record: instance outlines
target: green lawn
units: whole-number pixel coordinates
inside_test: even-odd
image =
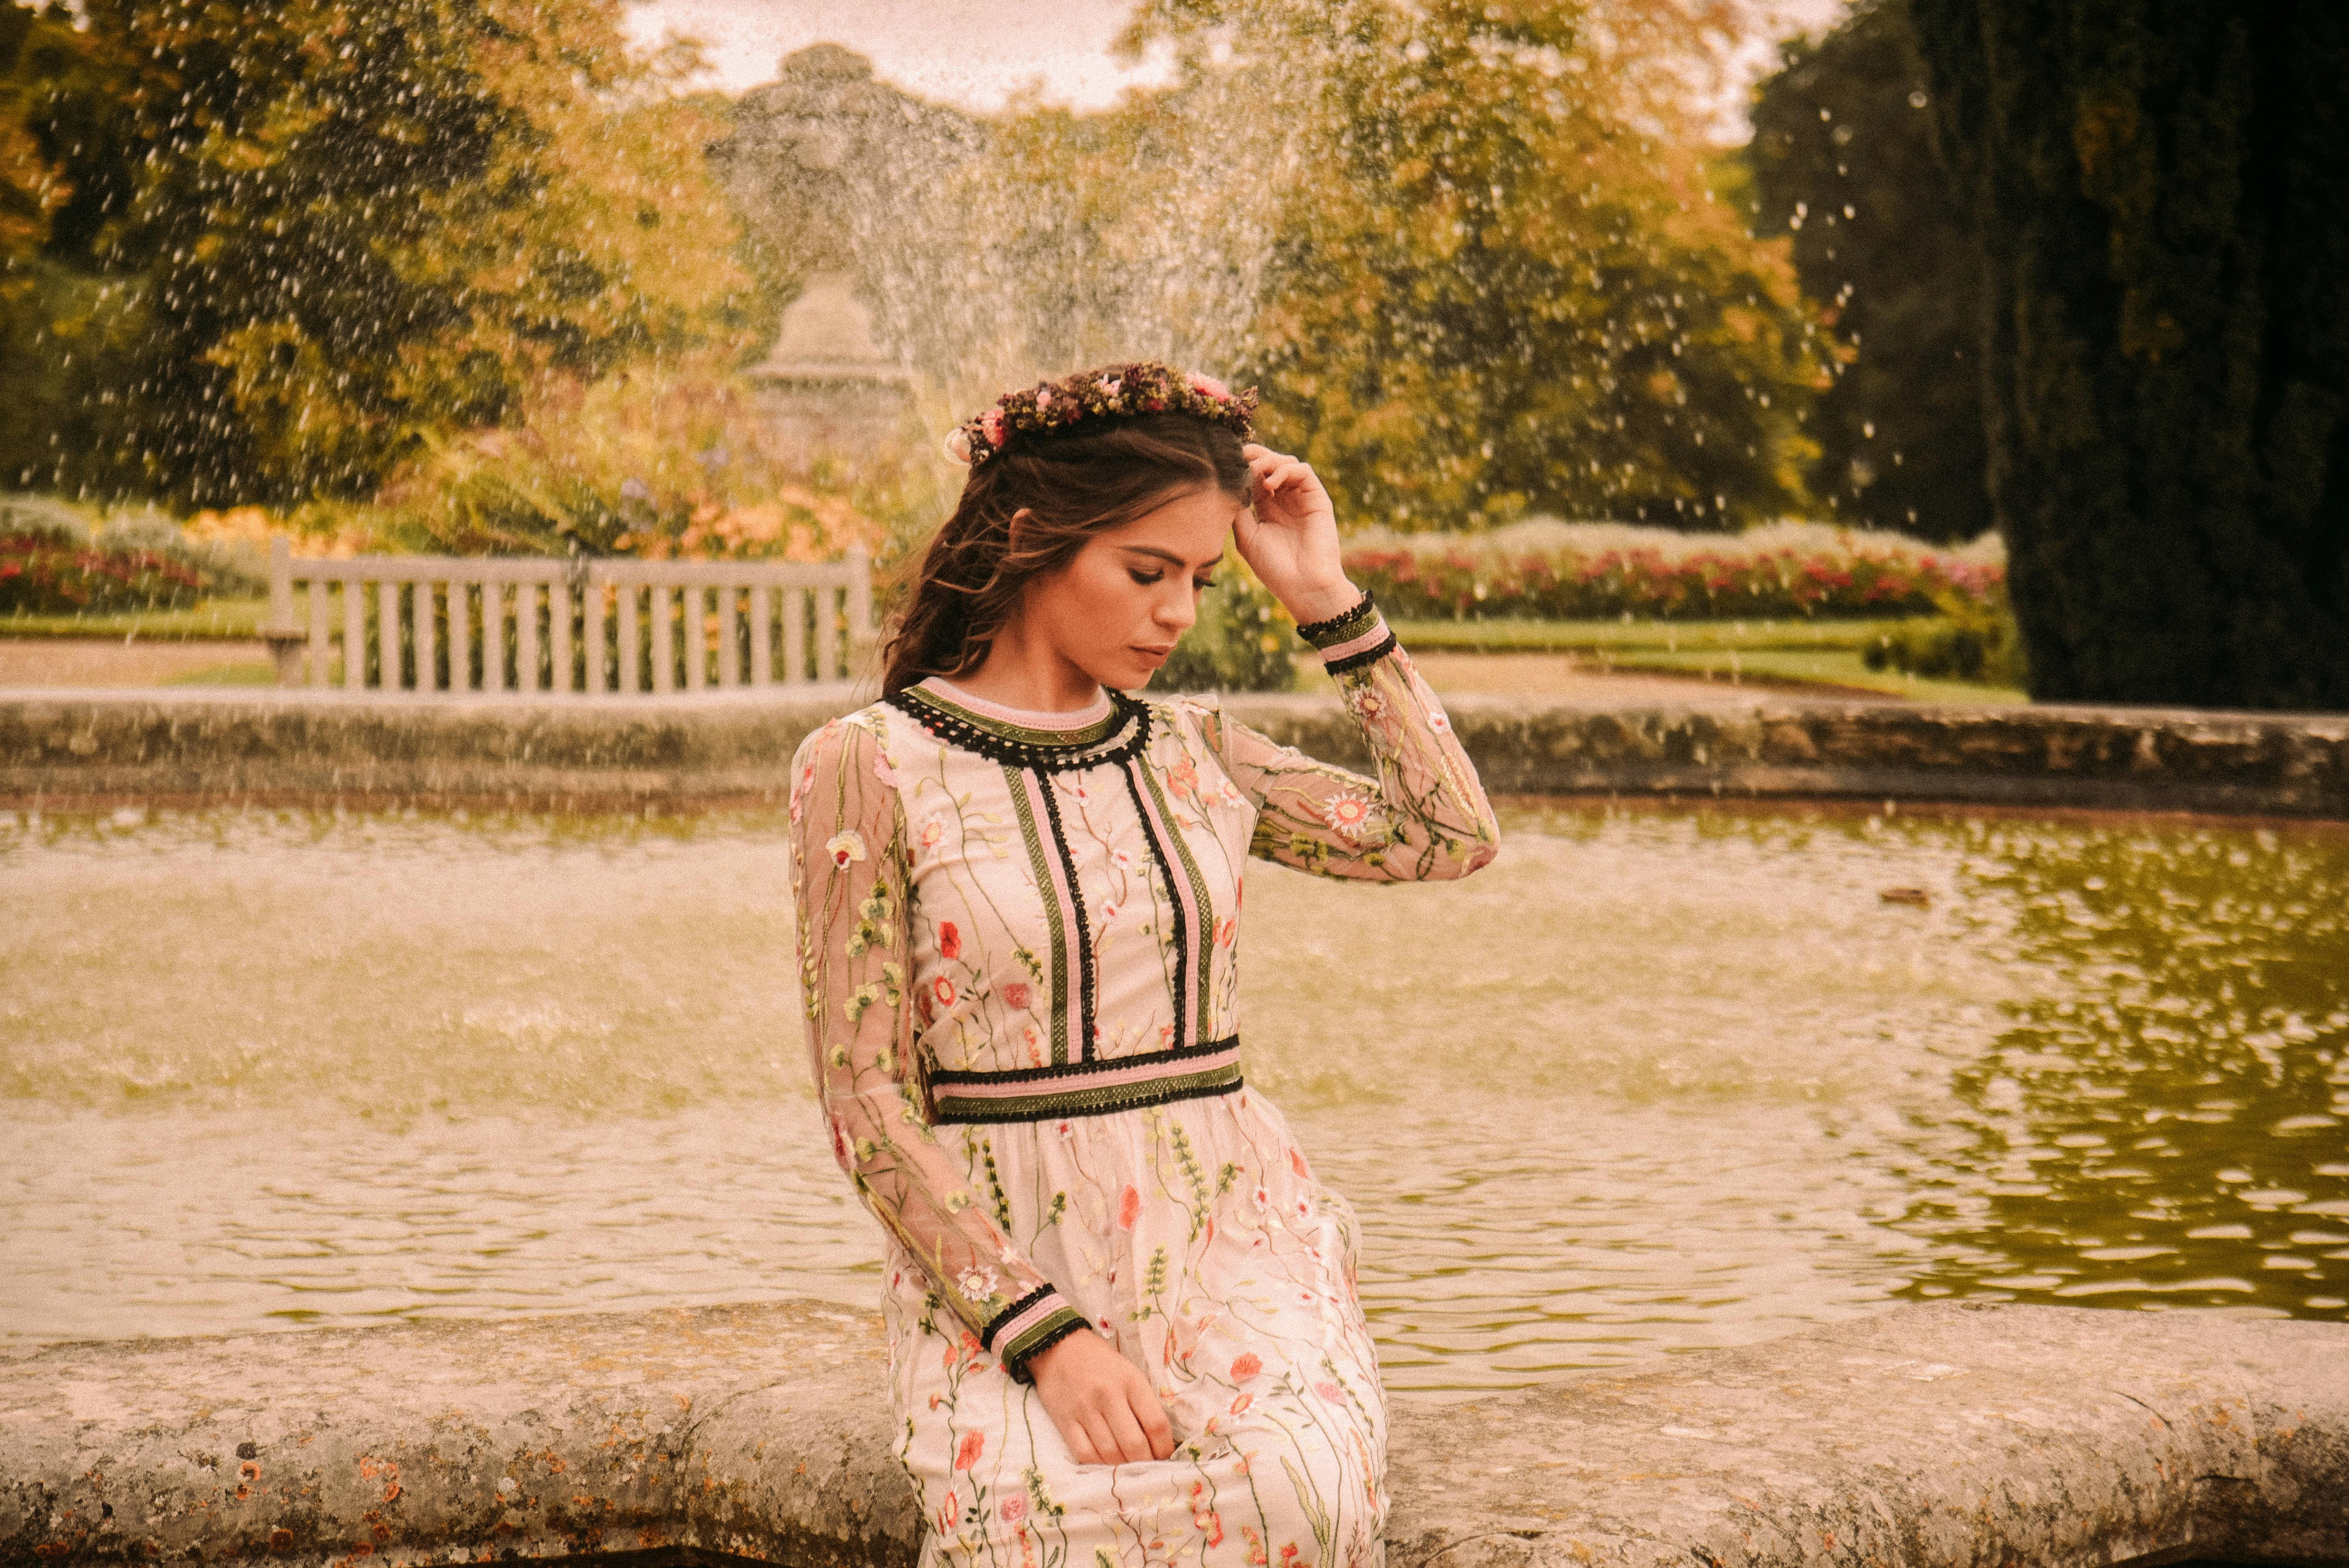
[[[1898,622],[1876,620],[1706,622],[1494,620],[1495,621],[1397,621],[1395,630],[1406,647],[1429,651],[1568,653],[1606,667],[1800,686],[1817,685],[1886,693],[1926,703],[2017,705],[2029,700],[2022,691],[1972,683],[1917,677],[1867,668],[1861,653]]]
[[[137,638],[154,641],[251,640],[256,637],[266,611],[266,599],[208,600],[188,609],[127,612],[97,614],[0,615],[0,637],[83,638]]]

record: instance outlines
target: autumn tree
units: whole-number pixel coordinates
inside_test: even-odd
[[[1137,36],[1175,39],[1192,82],[1232,78],[1260,118],[1302,140],[1294,178],[1246,194],[1278,205],[1280,224],[1245,368],[1265,384],[1268,433],[1310,456],[1362,517],[1409,529],[1495,521],[1529,510],[1724,529],[1800,510],[1812,449],[1800,422],[1824,366],[1787,268],[1712,191],[1680,68],[1700,55],[1719,7],[1669,4],[1394,4],[1388,0],[1163,0],[1144,10]]]
[[[2263,708],[2349,709],[2349,8],[2325,0],[2285,0],[2258,7],[2199,0],[1910,0],[1945,149],[1984,243],[1981,343],[1992,498],[2010,550],[2012,591],[2036,697]]]
[[[212,504],[367,494],[437,430],[499,423],[542,371],[592,376],[630,357],[739,335],[758,304],[730,252],[736,230],[700,162],[714,125],[706,106],[666,90],[681,60],[630,54],[618,0],[546,5],[518,0],[292,0],[261,8],[218,0],[85,0],[75,39],[16,52],[6,123],[51,170],[47,232],[11,270],[30,284],[5,308],[11,354],[28,353],[33,372],[0,386],[7,478],[17,483]],[[66,17],[55,5],[34,18],[53,34]]]

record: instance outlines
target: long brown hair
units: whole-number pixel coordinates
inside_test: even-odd
[[[997,634],[1018,614],[1026,585],[1065,566],[1092,534],[1133,521],[1176,494],[1214,486],[1238,500],[1247,494],[1247,471],[1239,436],[1226,424],[1185,413],[1170,412],[1088,420],[1064,430],[1021,434],[969,472],[957,505],[926,550],[886,642],[883,692],[891,696],[931,674],[956,678],[982,664]]]

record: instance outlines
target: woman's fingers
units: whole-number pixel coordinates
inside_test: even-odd
[[[1116,1455],[1115,1462],[1127,1463],[1143,1462],[1155,1457],[1133,1408],[1125,1399],[1120,1399],[1104,1414],[1110,1429],[1111,1449]]]
[[[1079,1465],[1094,1465],[1102,1462],[1096,1447],[1090,1434],[1080,1422],[1071,1422],[1064,1432],[1071,1457]]]
[[[1171,1424],[1164,1407],[1144,1386],[1137,1390],[1133,1411],[1148,1446],[1149,1457],[1162,1460],[1171,1458],[1174,1449]]]

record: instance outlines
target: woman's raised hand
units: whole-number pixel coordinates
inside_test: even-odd
[[[1361,600],[1361,593],[1345,578],[1334,511],[1328,492],[1309,464],[1251,442],[1243,448],[1251,477],[1251,507],[1235,524],[1238,551],[1257,575],[1302,624],[1343,614]]]
[[[1143,1374],[1100,1335],[1080,1329],[1030,1358],[1028,1369],[1046,1410],[1079,1464],[1119,1464],[1168,1459],[1174,1450],[1171,1423]]]

